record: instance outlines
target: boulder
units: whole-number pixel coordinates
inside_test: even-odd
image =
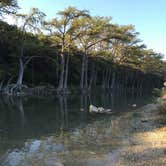
[[[92,112],[97,113],[99,112],[97,107],[93,105],[90,105],[89,108],[89,112],[92,113]]]
[[[113,111],[110,109],[106,109],[102,107],[97,107],[93,105],[90,105],[89,108],[89,112],[92,113],[110,113]]]

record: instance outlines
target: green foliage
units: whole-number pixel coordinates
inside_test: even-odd
[[[163,55],[156,53],[152,50],[147,49],[146,47],[138,37],[139,33],[135,31],[135,27],[132,25],[120,25],[111,23],[111,17],[101,17],[97,16],[95,17],[91,16],[87,10],[79,10],[74,7],[69,7],[62,11],[58,12],[55,18],[48,22],[44,21],[45,14],[38,9],[32,8],[30,14],[16,14],[15,17],[19,24],[12,26],[0,20],[0,51],[1,55],[0,60],[0,80],[8,80],[11,76],[15,77],[17,75],[18,67],[17,59],[19,55],[19,51],[22,44],[24,44],[25,50],[24,49],[25,59],[32,56],[36,56],[37,58],[33,59],[31,64],[28,65],[25,75],[25,81],[29,84],[38,84],[41,82],[47,82],[56,85],[58,84],[61,61],[61,57],[62,51],[66,62],[67,53],[70,52],[69,71],[69,85],[79,85],[81,70],[82,57],[86,48],[88,60],[88,63],[87,72],[90,77],[92,68],[91,65],[94,65],[98,77],[97,84],[101,85],[104,71],[116,71],[118,80],[123,83],[125,79],[127,79],[127,86],[130,87],[135,81],[134,86],[138,86],[138,82],[147,87],[149,83],[155,85],[150,85],[150,88],[159,87],[166,74],[166,63],[162,61]],[[4,15],[5,12],[9,13],[16,10],[17,6],[17,2],[13,0],[0,1],[0,15]],[[123,76],[126,72],[126,78]],[[46,58],[39,58],[40,57],[48,57]],[[112,78],[112,73],[110,73],[110,74]]]
[[[14,14],[15,13],[17,8],[18,8],[17,1],[17,0],[1,0],[0,3],[0,17],[1,17],[6,14]]]

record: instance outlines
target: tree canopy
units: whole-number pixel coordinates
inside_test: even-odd
[[[110,17],[91,16],[88,10],[80,10],[74,7],[68,7],[67,9],[58,12],[52,20],[44,20],[45,14],[36,8],[32,8],[29,14],[16,13],[15,17],[18,24],[14,25],[9,25],[2,20],[0,23],[0,50],[2,54],[0,68],[0,77],[1,81],[7,82],[12,76],[15,81],[19,73],[19,62],[17,60],[19,56],[23,60],[23,64],[27,66],[24,79],[27,84],[34,84],[49,83],[58,87],[59,91],[66,91],[68,83],[71,87],[73,85],[80,86],[80,88],[86,90],[94,85],[105,87],[113,87],[115,81],[118,88],[121,85],[130,87],[132,80],[135,80],[132,86],[147,86],[146,80],[151,81],[151,78],[157,77],[158,83],[154,83],[153,87],[160,84],[161,80],[165,79],[166,67],[162,54],[147,48],[140,38],[138,33],[133,25],[120,25],[112,23],[112,18]],[[0,1],[0,15],[15,13],[18,6],[16,1],[8,0]],[[40,56],[48,57],[43,60]],[[10,70],[6,70],[8,66],[10,66]],[[20,48],[24,51],[20,53]],[[37,57],[33,61],[33,57]],[[125,77],[123,73],[127,73]]]
[[[15,13],[17,8],[18,8],[17,0],[1,0],[0,3],[0,16],[3,16],[5,14],[14,14]]]

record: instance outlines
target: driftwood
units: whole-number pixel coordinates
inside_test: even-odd
[[[97,107],[93,105],[90,105],[89,108],[89,112],[92,113],[106,113],[107,114],[112,113],[112,110],[110,109],[106,109],[102,107]]]

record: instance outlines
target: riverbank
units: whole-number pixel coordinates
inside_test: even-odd
[[[98,166],[154,166],[165,166],[166,164],[166,114],[162,114],[158,112],[159,106],[158,104],[148,104],[140,109],[129,112],[125,115],[125,119],[123,120],[127,121],[127,124],[126,129],[124,134],[125,134],[122,139],[122,143],[119,147],[119,148],[105,156],[105,158],[101,160],[88,160],[85,165]]]
[[[80,111],[81,107],[86,109],[89,104],[90,99],[82,100],[83,96],[75,96],[68,98],[48,98],[37,99],[33,98],[14,98],[14,102],[12,98],[2,98],[2,102],[0,103],[1,113],[0,127],[1,139],[0,163],[3,165],[10,165],[10,163],[17,163],[14,165],[39,165],[84,166],[105,166],[155,165],[159,162],[160,165],[165,165],[164,157],[165,149],[165,131],[164,127],[166,123],[165,118],[166,120],[165,114],[160,114],[158,110],[158,104],[145,105],[153,101],[148,98],[138,97],[140,98],[125,98],[125,96],[103,96],[100,94],[96,94],[95,97],[90,100],[97,105],[101,105],[112,109],[113,113],[109,115],[104,115],[90,114],[86,111]],[[137,107],[131,106],[134,102]]]
[[[166,129],[164,119],[164,116],[162,115],[158,112],[158,107],[160,107],[156,104],[151,104],[142,108],[142,110],[136,112],[137,117],[132,121],[131,122],[131,126],[130,137],[128,138],[128,142],[126,148],[122,149],[119,156],[119,159],[115,165],[119,166],[120,165],[132,166],[133,165],[152,166],[152,165],[156,166],[158,165],[162,166],[166,165],[166,157],[165,159],[166,151]]]

